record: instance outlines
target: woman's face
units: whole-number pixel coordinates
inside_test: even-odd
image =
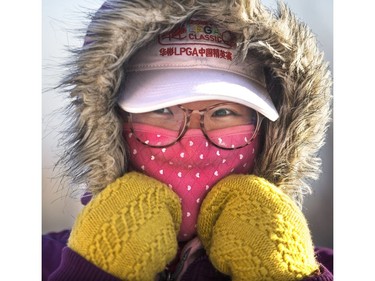
[[[200,114],[196,111],[192,112],[188,128],[180,138],[176,141],[178,133],[174,135],[173,130],[167,129],[171,126],[166,124],[174,111],[170,108],[154,111],[139,119],[133,118],[132,122],[137,124],[124,123],[124,137],[129,149],[129,160],[131,169],[144,173],[166,184],[180,197],[183,215],[179,236],[179,240],[190,240],[196,233],[195,227],[201,203],[209,191],[219,180],[232,173],[245,174],[252,172],[254,162],[258,149],[258,138],[253,139],[245,146],[235,149],[222,148],[214,143],[222,145],[228,143],[243,144],[248,134],[254,131],[254,124],[249,124],[227,127],[226,125],[246,118],[240,115],[247,115],[246,111],[253,111],[241,105],[227,106],[215,108],[203,122],[217,122],[215,126],[220,129],[204,134],[200,122]],[[182,105],[185,109],[194,110],[200,110],[223,102],[217,100],[186,103]],[[156,146],[160,143],[163,144],[165,139],[169,146]],[[158,122],[159,118],[165,118],[164,122]],[[221,139],[222,143],[218,143],[217,139]]]

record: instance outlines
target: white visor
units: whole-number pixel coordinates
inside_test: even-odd
[[[233,62],[236,55],[236,39],[233,34],[205,21],[193,19],[167,34],[160,35],[156,41],[145,47],[132,57],[129,63],[125,65],[125,77],[120,92],[118,103],[123,110],[133,113],[140,113],[185,103],[208,100],[218,100],[234,102],[253,108],[270,120],[275,121],[279,116],[277,111],[264,85],[264,76],[261,66],[253,59],[248,59],[240,64]]]

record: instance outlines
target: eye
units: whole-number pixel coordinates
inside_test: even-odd
[[[216,109],[212,114],[211,116],[214,117],[221,117],[232,116],[236,116],[237,114],[233,111],[229,109],[225,108],[219,108],[221,109]]]
[[[163,115],[173,115],[172,110],[171,112],[170,108],[163,108],[155,110],[152,113]]]

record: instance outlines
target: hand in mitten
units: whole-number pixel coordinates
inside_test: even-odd
[[[181,209],[179,198],[165,185],[149,177],[132,171],[109,185],[82,210],[75,222],[68,242],[68,246],[89,261],[105,271],[123,280],[154,280],[156,274],[162,271],[165,267],[174,257],[177,251],[177,235],[181,221]]]
[[[298,280],[310,275],[317,271],[319,267],[315,259],[313,246],[308,225],[301,211],[289,197],[266,180],[252,175],[231,175],[218,182],[208,194],[202,204],[198,221],[198,234],[214,266],[223,273],[231,276],[233,281],[278,280]]]

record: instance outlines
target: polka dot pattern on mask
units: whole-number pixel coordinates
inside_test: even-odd
[[[180,197],[182,208],[182,222],[178,239],[181,241],[193,238],[196,234],[196,225],[200,207],[206,195],[213,185],[230,173],[248,173],[252,171],[258,144],[257,138],[249,145],[242,148],[234,150],[227,150],[216,147],[208,142],[200,129],[192,129],[188,130],[182,139],[178,142],[169,147],[155,148],[145,145],[138,141],[130,131],[125,129],[124,136],[129,146],[131,152],[130,157],[131,166],[135,169],[142,171],[146,174],[157,179],[166,184]],[[154,133],[150,132],[150,139],[158,136]]]

